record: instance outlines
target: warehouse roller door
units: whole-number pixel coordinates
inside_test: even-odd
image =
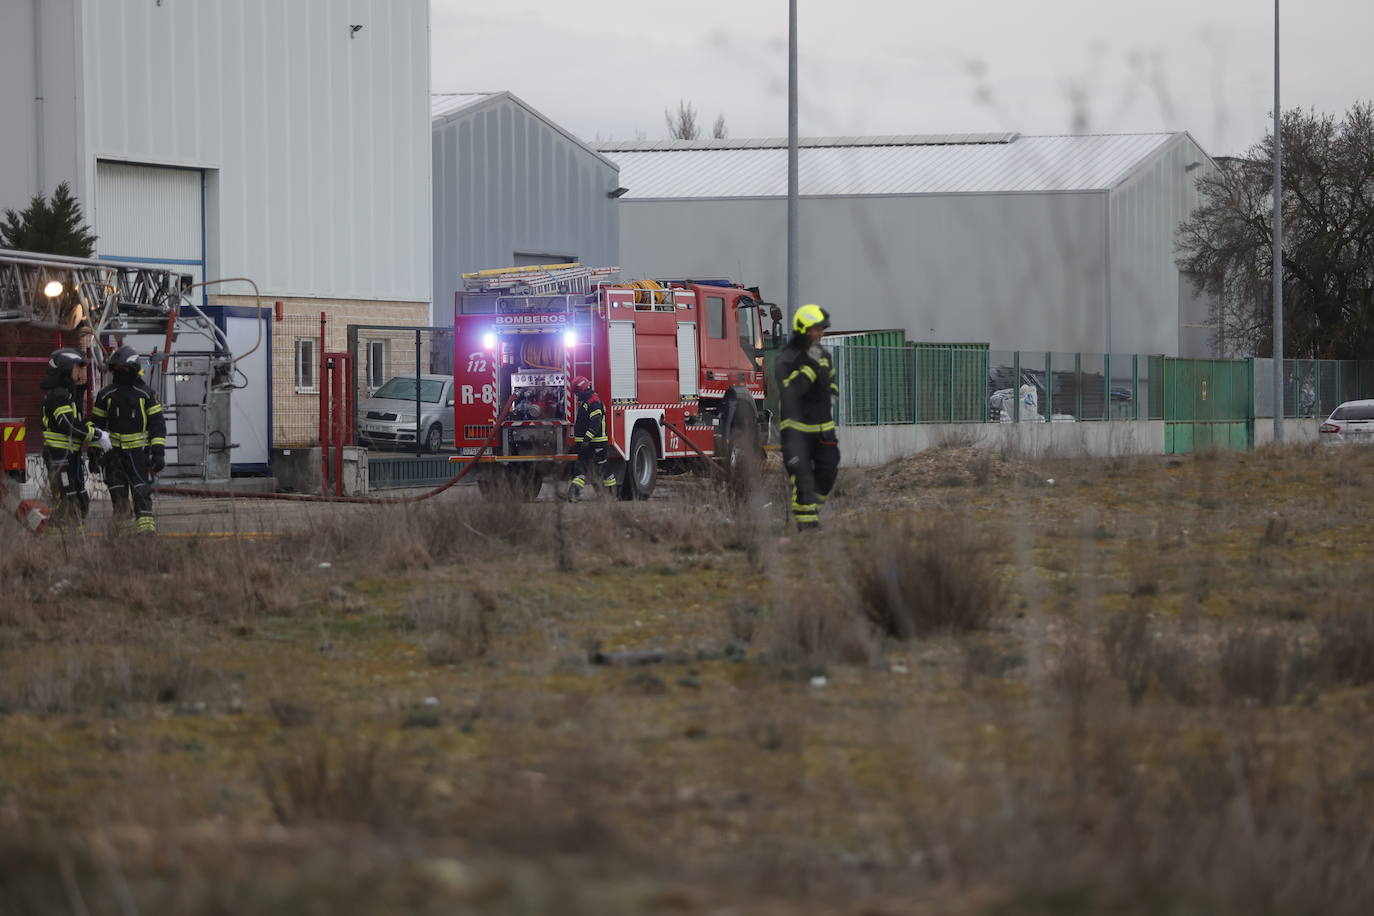
[[[203,280],[205,269],[203,172],[198,169],[176,168],[100,160],[97,164],[94,230],[98,236],[97,251],[102,258],[166,266],[193,275],[195,283]]]

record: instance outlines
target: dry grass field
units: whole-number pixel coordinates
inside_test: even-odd
[[[768,499],[742,504],[705,480],[674,480],[668,499],[636,504],[485,501],[464,489],[415,506],[293,507],[291,524],[251,537],[29,538],[8,522],[0,535],[0,914],[708,914],[1366,914],[1374,912],[1374,750],[1373,450],[1302,448],[1127,460],[1029,459],[950,446],[879,470],[845,470],[821,534],[785,536],[780,481],[767,478]]]

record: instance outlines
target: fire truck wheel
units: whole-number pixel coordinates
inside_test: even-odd
[[[725,456],[725,462],[732,486],[740,493],[746,493],[754,487],[761,471],[762,455],[757,428],[756,415],[751,403],[735,411]]]
[[[656,484],[657,468],[657,452],[653,437],[649,430],[640,426],[634,430],[630,443],[624,471],[625,479],[619,491],[619,498],[626,500],[644,500],[650,497]]]

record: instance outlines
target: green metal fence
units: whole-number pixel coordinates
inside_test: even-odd
[[[1257,365],[1265,360],[1199,360],[1140,354],[1108,354],[1031,351],[990,351],[985,344],[898,343],[901,332],[880,332],[829,341],[841,393],[836,405],[837,419],[843,425],[1004,422],[1081,422],[1150,419],[1175,424],[1172,435],[1182,450],[1209,446],[1245,447],[1253,442],[1253,417],[1268,415],[1270,385],[1257,380]],[[1374,397],[1374,361],[1288,360],[1284,362],[1284,412],[1287,417],[1325,417],[1342,401]]]
[[[1162,363],[1163,399],[1162,412],[1165,423],[1165,454],[1184,453],[1206,448],[1247,449],[1254,444],[1254,365],[1252,360],[1163,358]]]
[[[1284,415],[1291,418],[1328,416],[1340,403],[1350,400],[1374,398],[1374,360],[1347,361],[1329,360],[1291,360],[1284,360]]]

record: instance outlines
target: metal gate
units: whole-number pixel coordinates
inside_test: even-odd
[[[352,434],[357,444],[368,449],[368,477],[370,489],[428,486],[446,481],[455,473],[450,458],[454,453],[454,337],[452,328],[402,325],[349,325],[347,331],[351,379]]]
[[[1241,450],[1252,448],[1254,442],[1253,363],[1249,360],[1163,358],[1163,417],[1165,421],[1165,454],[1182,454],[1209,448]]]

